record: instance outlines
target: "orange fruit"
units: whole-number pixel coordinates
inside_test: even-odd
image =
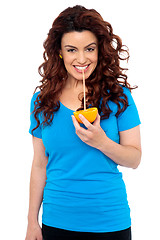
[[[94,122],[97,116],[98,110],[96,107],[92,107],[94,108],[89,108],[85,110],[80,110],[73,113],[75,117],[79,123],[83,123],[82,122],[79,117],[79,114],[82,114],[90,123]]]

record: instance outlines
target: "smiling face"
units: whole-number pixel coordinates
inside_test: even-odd
[[[63,58],[64,64],[66,69],[68,73],[68,78],[72,78],[76,80],[82,80],[82,69],[84,69],[86,79],[92,74],[95,69],[97,65],[98,59],[98,41],[96,37],[92,32],[85,30],[86,31],[78,32],[77,31],[66,33],[62,36],[61,45],[61,50],[60,52]]]

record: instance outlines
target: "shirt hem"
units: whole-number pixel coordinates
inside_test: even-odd
[[[110,228],[111,229],[98,230],[84,229],[86,228],[79,229],[71,227],[67,227],[61,226],[57,224],[49,224],[43,220],[42,219],[42,224],[47,225],[45,226],[53,227],[69,231],[79,232],[98,233],[105,233],[114,232],[121,231],[127,229],[131,227],[131,223],[129,224],[124,225],[122,226]]]

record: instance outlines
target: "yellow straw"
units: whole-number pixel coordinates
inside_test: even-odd
[[[83,85],[84,99],[84,110],[86,110],[86,103],[85,90],[85,79],[84,70],[82,68],[83,78]]]

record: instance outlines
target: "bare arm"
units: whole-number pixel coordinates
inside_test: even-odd
[[[120,144],[118,144],[107,138],[106,139],[99,149],[101,151],[119,165],[132,168],[137,168],[140,162],[141,158],[141,150],[140,131],[140,127],[138,126],[131,129],[124,131],[120,132]]]
[[[100,125],[100,115],[98,114],[96,119],[94,123],[92,124],[84,117],[79,115],[80,118],[84,124],[87,128],[87,130],[80,126],[80,125],[77,121],[73,115],[72,117],[73,123],[75,127],[76,133],[82,141],[83,141],[87,144],[98,149],[115,162],[120,165],[127,167],[133,168],[137,168],[140,162],[141,156],[141,147],[140,132],[140,128],[141,127],[137,126],[131,129],[125,131],[119,132],[120,136],[120,144],[117,143],[108,138],[106,134]]]
[[[39,228],[38,219],[39,210],[42,202],[43,196],[43,191],[45,186],[46,178],[46,167],[48,160],[48,159],[45,155],[45,148],[41,139],[34,137],[33,138],[33,142],[34,154],[31,172],[30,183],[30,197],[29,201],[28,222],[28,227],[27,231],[26,240],[35,239],[35,240],[42,239],[41,233]],[[32,235],[34,234],[35,236]]]

